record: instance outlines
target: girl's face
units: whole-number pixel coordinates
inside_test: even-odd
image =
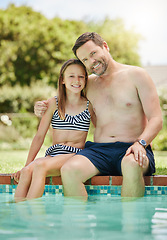
[[[63,84],[65,84],[66,90],[70,90],[71,92],[78,93],[82,91],[84,89],[85,85],[85,72],[83,67],[79,65],[75,64],[72,64],[67,67],[63,75]]]

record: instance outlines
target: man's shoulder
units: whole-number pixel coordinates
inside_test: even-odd
[[[144,73],[147,71],[143,68],[138,66],[130,65],[122,64],[122,70],[124,70],[130,73]]]
[[[139,84],[143,84],[143,82],[150,82],[151,84],[152,80],[151,77],[149,75],[146,70],[141,67],[135,66],[127,66],[127,71],[128,75],[127,73],[129,79],[131,79],[134,83],[138,85]]]
[[[92,85],[93,84],[94,84],[96,79],[97,79],[98,76],[94,74],[90,74],[92,75],[89,75],[87,83],[87,87],[89,87],[89,89]]]
[[[131,67],[130,70],[134,72],[140,73],[144,73],[147,71],[143,68],[138,66],[129,66]]]
[[[148,74],[145,69],[141,68],[143,67],[128,65],[124,65],[123,63],[122,67],[122,71],[127,74],[126,75],[126,76],[130,76],[129,77],[137,79],[142,78],[148,77]]]
[[[92,82],[91,81],[96,79],[97,77],[98,76],[94,74],[90,74],[92,75],[89,75],[88,80],[88,82]]]

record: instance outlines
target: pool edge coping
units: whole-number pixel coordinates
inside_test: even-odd
[[[84,183],[86,185],[102,185],[117,186],[122,185],[122,176],[95,176],[91,178]],[[155,175],[153,176],[144,176],[145,186],[167,186],[167,175]],[[11,177],[12,174],[10,173],[6,173],[8,174],[0,174],[0,186],[1,184],[6,185],[17,185],[17,181],[16,183]],[[46,177],[45,185],[62,185],[61,177]]]

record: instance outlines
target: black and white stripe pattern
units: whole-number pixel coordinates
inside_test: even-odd
[[[54,129],[71,130],[87,131],[89,130],[90,122],[90,117],[91,119],[90,113],[88,109],[89,101],[87,101],[87,106],[86,110],[85,110],[78,114],[74,116],[73,116],[66,114],[65,113],[65,118],[64,120],[60,119],[58,112],[58,110],[55,111],[52,118],[51,122],[52,126]],[[57,97],[55,97],[57,102],[58,105]]]
[[[45,157],[49,155],[50,156],[54,157],[54,156],[62,154],[77,153],[82,150],[82,149],[69,146],[58,144],[56,144],[52,146],[47,149],[45,153]]]

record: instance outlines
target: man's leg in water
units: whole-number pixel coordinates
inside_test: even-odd
[[[65,163],[61,169],[61,175],[64,188],[64,195],[67,196],[82,196],[87,197],[87,193],[84,184],[84,182],[90,178],[100,173],[99,172],[99,171],[92,163],[88,158],[82,155],[77,154]]]
[[[122,188],[121,195],[123,197],[140,197],[144,196],[145,189],[145,185],[143,176],[146,172],[148,170],[149,162],[148,158],[146,156],[146,163],[144,168],[140,166],[138,162],[134,159],[134,155],[132,154],[129,155],[124,157],[122,160],[121,166],[123,178]]]

